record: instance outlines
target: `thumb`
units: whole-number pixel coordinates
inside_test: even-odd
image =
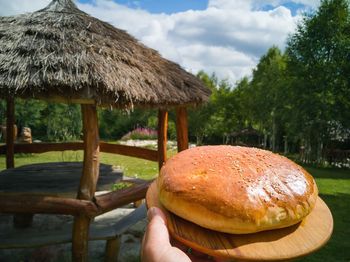
[[[166,218],[164,213],[159,208],[155,207],[152,207],[148,210],[147,215],[149,222],[146,233],[147,242],[151,244],[161,243],[164,244],[169,243],[170,246],[169,234],[168,230],[166,226]]]
[[[171,247],[169,238],[169,234],[166,225],[166,219],[164,213],[160,209],[155,207],[152,207],[148,210],[147,215],[149,222],[145,233],[143,238],[142,245],[142,249],[141,253],[142,261],[158,261],[153,258],[160,256],[163,250],[165,250]],[[151,257],[154,260],[150,260]]]

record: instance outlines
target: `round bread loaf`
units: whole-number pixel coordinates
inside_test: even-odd
[[[297,223],[310,213],[316,202],[318,191],[315,181],[303,168],[283,156],[261,149],[234,146],[203,146],[189,149],[179,153],[167,161],[161,170],[158,180],[158,190],[160,202],[166,209],[187,220],[209,229],[229,233],[243,234],[286,227]]]

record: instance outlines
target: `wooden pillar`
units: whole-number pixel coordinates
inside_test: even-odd
[[[158,117],[158,153],[159,171],[167,159],[167,138],[168,118],[168,112],[163,110],[159,110]]]
[[[15,133],[15,104],[14,97],[9,96],[7,99],[7,107],[6,138],[6,167],[7,169],[12,168],[14,168],[15,165],[14,160],[14,143],[16,134]],[[27,213],[29,214],[14,214],[13,219],[13,224],[15,228],[26,228],[31,226],[33,221],[33,214]]]
[[[13,168],[14,166],[14,137],[15,133],[14,129],[15,119],[15,107],[14,98],[9,96],[7,99],[7,114],[6,135],[6,168]]]
[[[80,185],[78,191],[77,198],[83,200],[93,200],[99,173],[99,144],[98,123],[96,105],[82,105],[83,130],[84,136],[84,154],[83,173],[80,181]],[[88,243],[90,219],[86,214],[80,214],[74,218],[72,245],[72,261],[88,261]]]
[[[188,128],[187,111],[185,107],[180,107],[176,109],[176,126],[177,138],[177,142],[178,152],[188,149],[189,146],[188,141]]]
[[[121,237],[119,236],[115,237],[117,238],[110,239],[106,241],[105,261],[106,262],[114,262],[118,261],[118,259],[121,243]]]

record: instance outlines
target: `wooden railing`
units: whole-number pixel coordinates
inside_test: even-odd
[[[158,152],[159,151],[150,149],[131,146],[122,145],[106,143],[101,141],[100,146],[100,150],[101,152],[118,154],[132,157],[136,157],[152,161],[158,161]]]
[[[14,153],[43,153],[53,151],[63,151],[70,150],[75,151],[84,149],[84,146],[82,142],[69,142],[65,143],[43,143],[21,144],[14,144]],[[117,144],[112,144],[104,142],[100,142],[100,150],[101,152],[117,154],[144,159],[157,162],[158,160],[158,151],[156,150],[149,149],[132,146],[121,145]],[[6,145],[0,145],[0,155],[6,154]]]

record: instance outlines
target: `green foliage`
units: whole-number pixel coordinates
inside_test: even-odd
[[[0,125],[6,125],[6,105],[5,100],[1,100],[0,98]]]
[[[25,99],[15,99],[15,122],[20,132],[23,127],[27,127],[31,128],[33,140],[56,141],[64,141],[80,139],[82,126],[80,109],[79,105],[73,104],[61,104],[47,103],[41,100]],[[5,125],[6,123],[6,104],[4,100],[0,100],[0,115],[2,118],[1,122]]]
[[[277,47],[271,47],[264,56],[262,56],[256,68],[253,72],[253,78],[251,82],[247,107],[251,108],[250,113],[251,125],[255,125],[260,131],[270,138],[270,148],[274,151],[278,151],[281,143],[283,132],[283,126],[282,121],[285,114],[286,98],[286,58]]]
[[[74,140],[78,139],[82,137],[82,127],[81,114],[80,107],[75,104],[55,104],[49,103],[43,115],[46,117],[47,136],[45,137],[50,141],[65,141]]]
[[[104,139],[113,140],[117,140],[119,139],[130,131],[139,127],[148,127],[148,119],[152,119],[150,121],[151,128],[156,124],[153,122],[156,117],[157,120],[157,112],[154,110],[146,109],[136,109],[132,112],[128,112],[116,109],[113,110],[99,109],[99,116],[100,136]]]
[[[347,0],[326,0],[321,2],[319,10],[312,16],[305,16],[303,20],[298,26],[296,33],[291,36],[288,42],[287,52],[288,56],[288,71],[290,75],[289,92],[291,111],[295,113],[290,115],[291,119],[290,131],[301,138],[310,154],[310,160],[319,159],[321,150],[329,143],[334,134],[350,128],[350,105],[349,101],[350,93],[349,70],[350,48],[350,14]]]
[[[119,182],[115,184],[114,184],[112,188],[112,191],[116,191],[128,188],[128,187],[132,186],[132,183],[124,182]]]
[[[215,103],[216,96],[217,92],[218,81],[215,75],[210,76],[202,71],[197,74],[198,78],[211,90],[212,94],[208,103],[194,108],[190,109],[188,114],[189,116],[189,128],[190,138],[196,141],[197,144],[202,144],[206,138],[210,137],[212,138],[217,130],[215,123],[213,123],[218,116],[215,115],[216,108]]]
[[[210,143],[214,144],[225,143],[225,138],[227,134],[240,129],[244,127],[244,113],[242,110],[242,105],[240,101],[241,92],[236,89],[227,81],[218,81],[217,77],[214,74],[210,76],[203,72],[201,72],[197,75],[212,92],[209,102],[207,104],[189,110],[189,130],[190,136],[197,144]]]
[[[30,100],[16,99],[15,104],[15,118],[17,126],[20,131],[24,127],[30,127],[34,132],[39,131],[38,133],[35,133],[35,135],[43,136],[45,134],[41,133],[45,128],[45,124],[42,118],[43,112],[47,107],[46,103],[41,101],[35,100]]]

